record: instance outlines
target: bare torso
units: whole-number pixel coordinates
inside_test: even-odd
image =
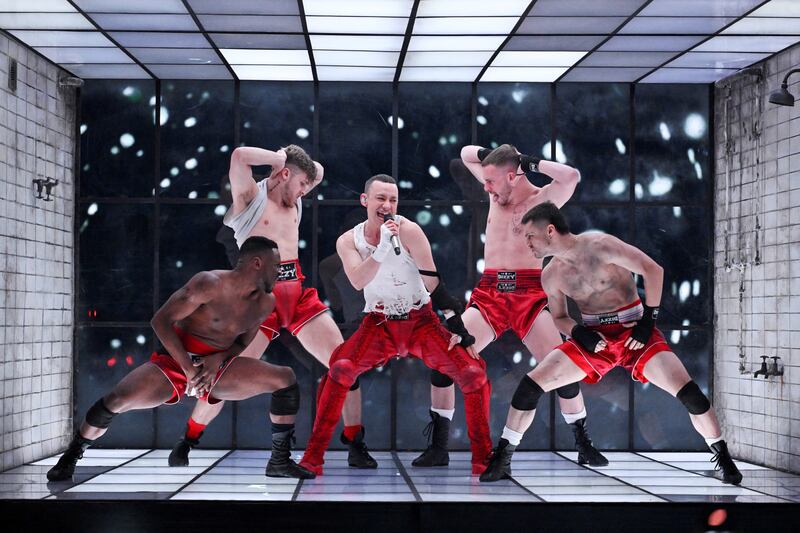
[[[248,236],[260,236],[268,238],[277,243],[281,261],[288,261],[298,258],[299,228],[298,211],[297,206],[286,207],[278,200],[271,199],[269,193],[266,205],[259,221]]]
[[[531,194],[527,194],[522,202],[503,206],[499,204],[490,195],[490,205],[486,229],[486,242],[484,252],[485,269],[506,269],[510,270],[529,269],[541,269],[543,260],[535,258],[528,247],[523,226],[520,221],[526,212],[536,205],[547,200],[537,193],[542,190],[531,185]]]
[[[596,234],[577,235],[576,244],[571,252],[569,261],[555,256],[545,269],[544,274],[548,284],[553,283],[558,289],[577,303],[580,310],[586,314],[601,314],[611,312],[631,303],[639,297],[631,271],[614,264],[604,262],[599,253],[599,240],[603,236]]]
[[[234,283],[235,278],[231,271],[216,271],[210,272],[220,278],[220,284],[216,287],[214,297],[209,301],[201,305],[188,316],[177,322],[178,327],[209,345],[223,350],[229,348],[239,336],[262,323],[274,308],[275,298],[273,294],[258,290],[243,295],[243,287],[239,284]]]

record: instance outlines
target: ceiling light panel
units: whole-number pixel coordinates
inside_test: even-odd
[[[349,81],[372,82],[393,82],[396,68],[358,67],[322,66],[317,66],[317,73],[319,81]]]
[[[34,3],[29,0],[2,0],[0,3],[0,11],[5,12],[51,12],[74,13],[78,11],[66,0],[38,0]]]
[[[800,3],[795,0],[771,0],[770,2],[752,12],[749,16],[760,17],[800,17]],[[756,4],[760,2],[752,2]]]
[[[314,54],[315,64],[318,66],[356,66],[379,67],[387,67],[396,68],[399,58],[399,52],[354,51],[315,50]]]
[[[137,64],[63,64],[62,66],[77,76],[86,79],[152,79],[152,77]]]
[[[543,36],[515,35],[505,45],[504,50],[542,50],[565,51],[577,51],[590,50],[594,48],[604,40],[608,36],[591,36],[587,35],[571,36]]]
[[[764,59],[770,55],[769,53],[729,52],[696,52],[692,51],[681,56],[672,61],[666,66],[673,67],[702,68],[744,68]]]
[[[417,17],[414,24],[413,35],[446,35],[450,34],[487,35],[506,35],[513,29],[519,19],[519,15],[515,17],[435,17],[429,18]]]
[[[528,0],[420,0],[417,12],[417,17],[448,17],[481,16],[520,17],[531,1]]]
[[[676,83],[699,84],[705,84],[712,83],[737,72],[737,70],[715,69],[694,69],[672,68],[662,68],[657,70],[642,80],[641,83]]]
[[[352,16],[375,17],[409,17],[413,4],[413,0],[338,0],[334,1],[328,0],[303,0],[304,11],[306,16]]]
[[[240,80],[264,80],[287,81],[313,81],[313,75],[310,66],[283,65],[230,65]]]
[[[307,16],[306,21],[309,33],[351,34],[385,34],[404,35],[408,24],[408,17],[362,17],[340,16]]]
[[[461,66],[466,67],[478,67],[482,68],[489,60],[493,54],[493,51],[446,52],[424,51],[418,52],[408,51],[404,59],[403,69],[410,67],[440,67],[444,66],[451,67]]]
[[[9,32],[30,47],[63,46],[100,47],[116,47],[113,43],[100,32],[47,31],[39,30],[20,30]]]
[[[306,49],[306,43],[304,35],[286,34],[251,34],[210,33],[209,37],[215,44],[219,48],[239,48],[243,49],[247,48],[258,49]]]
[[[741,34],[784,35],[800,35],[800,18],[777,18],[755,17],[746,17],[727,28],[721,32],[722,35]]]
[[[637,16],[630,21],[620,30],[618,34],[691,34],[708,35],[714,33],[734,20],[733,18],[719,17],[647,17]]]
[[[652,0],[637,16],[672,16],[679,14],[688,17],[739,17],[765,0],[715,0],[711,1],[685,0]]]
[[[102,47],[93,48],[67,47],[40,47],[35,49],[49,59],[56,63],[133,63],[132,59],[118,48]]]
[[[489,36],[421,36],[415,35],[410,39],[408,51],[417,51],[496,51],[505,39],[505,35]]]
[[[353,50],[376,51],[401,51],[404,37],[402,35],[394,36],[390,35],[384,36],[339,35],[325,35],[311,34],[310,38],[313,50]]]
[[[675,52],[594,52],[584,59],[581,63],[581,67],[658,67],[675,56]]]
[[[310,59],[307,50],[264,50],[242,49],[219,49],[229,64],[246,65],[250,64],[265,65],[310,65]]]
[[[222,62],[217,53],[211,48],[127,48],[127,50],[137,58],[141,63],[164,64],[221,64]]]
[[[154,48],[210,48],[211,46],[206,38],[200,33],[140,32],[109,32],[109,34],[121,47]]]
[[[570,67],[582,58],[587,52],[567,52],[551,51],[547,52],[537,51],[501,51],[495,58],[491,65],[493,67],[525,67],[529,66],[538,67]]]
[[[682,52],[692,47],[702,40],[703,36],[627,36],[617,35],[602,45],[599,49],[601,51],[667,51]]]
[[[553,82],[567,71],[570,67],[495,67],[493,66],[488,68],[479,81],[488,82]]]
[[[0,13],[0,28],[7,30],[96,30],[96,28],[82,15],[76,12],[72,13],[59,12],[43,13],[19,13],[8,12],[4,13]]]
[[[189,5],[196,14],[231,14],[254,15],[299,15],[298,0],[226,0],[222,1],[218,0],[188,0]]]
[[[113,0],[74,0],[74,3],[83,11],[87,13],[135,13],[186,14],[187,10],[181,0],[133,0],[125,2],[121,2]]]
[[[168,14],[159,15],[155,14],[106,14],[96,13],[89,16],[104,30],[134,30],[157,31],[192,31],[197,32],[199,29],[190,15]]]
[[[403,82],[473,82],[482,70],[483,66],[460,66],[443,68],[441,67],[408,67],[405,62],[399,80]]]
[[[592,68],[576,67],[568,72],[559,82],[632,82],[649,72],[653,68],[649,67],[600,67]]]
[[[797,42],[797,37],[783,36],[729,36],[716,36],[703,43],[692,50],[696,52],[763,52],[774,53],[790,46]]]
[[[516,34],[520,35],[529,34],[537,35],[558,34],[610,34],[625,21],[625,17],[534,17],[528,16],[523,22]]]
[[[530,16],[575,16],[592,17],[615,16],[627,17],[634,13],[647,0],[605,0],[601,2],[594,0],[538,0],[530,12]]]
[[[233,78],[227,68],[223,65],[167,65],[149,64],[145,66],[157,77],[161,79],[186,79],[209,80],[228,80]]]
[[[253,15],[198,15],[199,20],[205,30],[209,32],[267,32],[290,33],[302,33],[302,25],[300,17],[295,15],[286,16],[274,15],[257,16]]]

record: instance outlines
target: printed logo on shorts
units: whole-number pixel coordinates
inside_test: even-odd
[[[395,315],[388,315],[386,316],[387,320],[393,321],[394,320],[408,320],[409,318],[409,313],[403,313],[405,314]]]
[[[497,271],[497,281],[516,281],[516,271]]]
[[[501,292],[514,292],[516,289],[516,282],[497,282],[496,289]]]
[[[278,276],[277,281],[282,281],[297,280],[297,272],[296,263],[292,262],[290,263],[281,263],[279,266],[279,272]]]
[[[619,322],[619,314],[609,314],[607,315],[598,315],[597,318],[599,325],[603,325],[618,324]]]

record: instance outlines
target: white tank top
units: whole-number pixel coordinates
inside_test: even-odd
[[[397,256],[392,250],[381,264],[375,276],[364,288],[364,295],[366,302],[364,312],[381,312],[388,315],[402,315],[413,309],[419,309],[430,301],[430,297],[423,283],[418,267],[413,259],[401,245],[401,253]],[[364,234],[365,221],[354,227],[354,240],[355,246],[362,259],[367,259],[377,248],[367,243]],[[395,220],[400,226],[403,217],[396,215]]]

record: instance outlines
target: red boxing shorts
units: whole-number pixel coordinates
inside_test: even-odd
[[[485,270],[477,286],[473,291],[468,305],[476,307],[493,330],[495,340],[508,329],[512,329],[519,339],[524,339],[539,314],[547,305],[547,297],[541,285],[541,269],[527,269],[512,271],[510,270]]]
[[[168,354],[160,354],[154,351],[149,361],[157,366],[172,384],[174,391],[172,396],[165,404],[176,404],[186,392],[188,379],[175,359]],[[210,355],[222,351],[208,345],[179,328],[175,327],[175,331],[181,340],[182,344],[194,362],[206,355]],[[235,357],[230,357],[222,363],[215,376],[209,391],[198,399],[206,401],[210,404],[215,404],[221,401],[210,395],[214,387]]]
[[[632,327],[627,327],[622,324],[638,321],[642,316],[643,312],[642,301],[638,301],[612,312],[598,315],[582,315],[586,327],[603,335],[607,343],[607,348],[596,353],[589,352],[574,339],[568,339],[556,348],[563,352],[588,375],[582,380],[588,383],[596,383],[607,373],[616,366],[621,366],[630,372],[632,378],[643,383],[647,382],[643,371],[647,362],[657,353],[671,350],[661,332],[655,327],[645,346],[638,350],[631,350],[623,345],[632,333]]]
[[[281,328],[285,328],[295,335],[312,319],[329,309],[320,301],[316,288],[304,288],[301,283],[305,278],[301,271],[299,261],[295,259],[290,261],[282,262],[279,267],[280,271],[277,281],[273,289],[276,301],[274,310],[261,325],[262,331],[272,340],[278,337]]]

